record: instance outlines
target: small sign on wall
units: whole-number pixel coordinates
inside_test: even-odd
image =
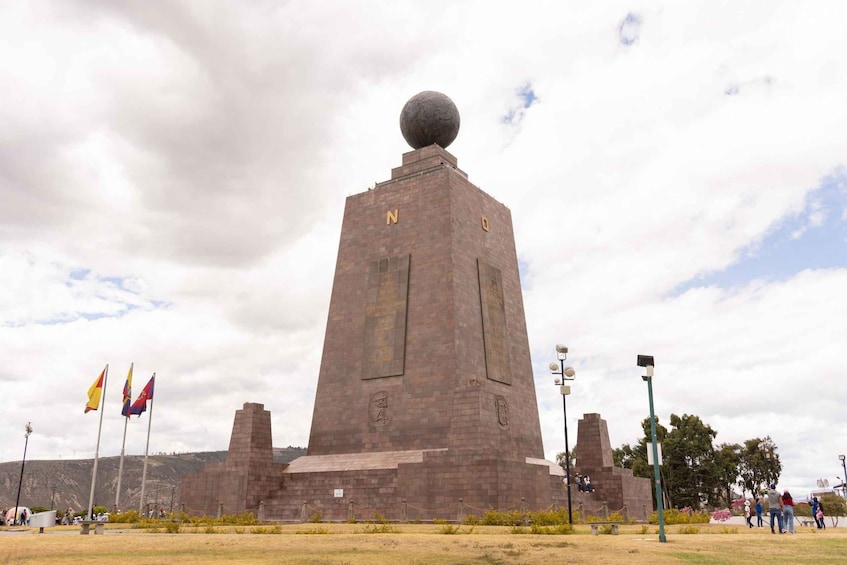
[[[334,489],[334,497],[337,498],[342,498],[344,493],[343,489]]]

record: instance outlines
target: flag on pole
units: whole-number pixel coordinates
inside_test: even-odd
[[[125,384],[123,391],[123,395],[122,410],[121,414],[127,418],[131,415],[130,411],[131,399],[131,386],[133,370],[133,364],[131,364]]]
[[[134,403],[131,405],[129,410],[131,414],[140,416],[147,408],[147,402],[153,399],[155,373],[148,382]]]
[[[100,403],[101,395],[104,382],[105,373],[106,369],[104,369],[89,389],[88,392],[88,402],[85,408],[85,413],[94,410],[98,410]]]

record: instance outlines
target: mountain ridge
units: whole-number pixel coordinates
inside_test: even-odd
[[[85,510],[89,500],[94,459],[52,460],[26,460],[21,483],[21,461],[0,463],[0,510],[15,506],[20,481],[20,506],[53,508],[63,511],[70,507],[76,511]],[[225,461],[228,451],[206,451],[200,452],[149,455],[148,460],[145,493],[146,504],[170,511],[178,511],[180,481],[183,474],[202,472],[206,464]],[[125,455],[121,483],[120,510],[140,509],[144,455]],[[120,456],[99,457],[93,504],[106,507],[114,512]],[[274,449],[274,462],[284,463],[306,454],[306,448],[290,447]]]

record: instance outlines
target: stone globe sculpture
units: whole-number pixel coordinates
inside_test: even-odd
[[[423,91],[408,100],[401,111],[400,120],[400,127],[403,137],[412,148],[417,149],[431,145],[436,144],[443,148],[448,146],[456,139],[460,125],[460,116],[457,108],[449,97],[441,93],[433,91]]]

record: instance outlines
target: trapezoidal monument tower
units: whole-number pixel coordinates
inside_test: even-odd
[[[291,462],[283,473],[282,498],[269,501],[268,513],[290,517],[306,505],[326,519],[347,519],[352,501],[358,515],[371,510],[391,518],[401,506],[409,519],[432,519],[453,512],[460,498],[469,513],[521,507],[545,508],[562,497],[562,470],[544,458],[510,210],[470,182],[446,147],[458,134],[459,114],[451,100],[442,94],[424,91],[408,101],[401,115],[401,131],[414,150],[403,155],[402,166],[393,169],[390,179],[346,201],[307,455]]]

